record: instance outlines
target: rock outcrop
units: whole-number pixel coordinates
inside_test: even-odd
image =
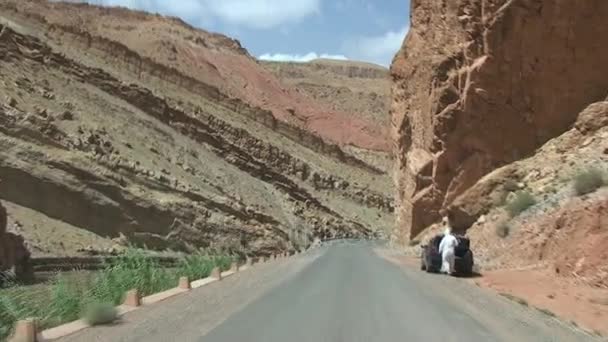
[[[456,198],[490,171],[531,154],[541,145],[569,129],[578,115],[587,105],[605,99],[608,81],[605,76],[608,47],[604,42],[608,32],[605,19],[608,14],[608,2],[601,0],[571,1],[535,0],[413,0],[411,7],[411,29],[391,67],[393,80],[392,131],[396,159],[397,213],[397,231],[393,238],[405,241],[415,236],[438,219]]]
[[[0,202],[0,286],[7,277],[10,278],[15,277],[18,279],[26,280],[31,275],[29,263],[30,254],[25,245],[24,240],[21,236],[8,232],[7,231],[7,212],[3,205]]]
[[[574,185],[576,177],[586,170],[602,170],[605,174],[608,170],[608,102],[604,101],[589,105],[578,117],[572,129],[546,143],[530,157],[504,166],[486,175],[475,185],[457,198],[450,206],[454,221],[463,226],[469,226],[467,233],[475,243],[476,258],[486,269],[505,268],[543,267],[561,277],[569,277],[592,286],[606,288],[608,284],[608,264],[604,261],[608,254],[605,247],[608,240],[608,188],[600,188],[582,196],[577,196]],[[514,190],[526,190],[535,198],[536,204],[513,219],[507,216],[502,206],[505,198],[509,198]],[[499,235],[499,228],[508,230]]]

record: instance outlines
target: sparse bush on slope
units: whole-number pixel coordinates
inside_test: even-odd
[[[507,203],[505,208],[511,217],[515,217],[517,216],[532,206],[536,204],[536,200],[533,195],[526,191],[517,191],[513,199]]]
[[[580,172],[575,176],[574,180],[573,185],[576,195],[580,196],[591,193],[602,187],[606,185],[607,181],[604,173],[600,169],[594,168],[590,168]]]

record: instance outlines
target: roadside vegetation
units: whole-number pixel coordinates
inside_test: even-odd
[[[0,342],[9,336],[14,325],[18,320],[33,317],[38,318],[41,328],[45,329],[82,318],[92,325],[111,323],[116,317],[115,305],[121,304],[125,292],[132,289],[137,289],[141,295],[145,296],[176,287],[179,277],[186,276],[190,279],[196,279],[208,277],[214,267],[219,267],[223,270],[228,270],[234,258],[227,256],[193,255],[181,259],[176,268],[166,269],[140,251],[130,250],[122,257],[107,266],[101,272],[74,272],[66,274],[58,274],[50,283],[28,286],[15,286],[0,290]]]
[[[581,171],[575,175],[573,184],[574,190],[577,196],[585,195],[593,192],[604,186],[608,185],[608,179],[606,179],[606,176],[603,171],[597,168],[590,168],[585,170]]]
[[[513,218],[517,216],[531,207],[536,204],[536,200],[530,192],[526,191],[517,191],[512,199],[506,204],[505,208],[511,217]]]

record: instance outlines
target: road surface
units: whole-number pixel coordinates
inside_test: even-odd
[[[520,305],[493,293],[476,287],[462,279],[424,273],[417,270],[398,266],[377,255],[369,244],[338,243],[305,255],[262,265],[233,277],[154,306],[133,312],[126,317],[125,322],[116,326],[90,329],[70,337],[65,341],[124,341],[279,342],[329,341],[336,342],[379,341],[593,341],[593,338],[536,310]]]

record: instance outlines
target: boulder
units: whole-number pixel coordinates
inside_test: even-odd
[[[541,0],[534,1],[520,0],[411,0],[411,28],[391,67],[393,101],[391,106],[392,130],[396,158],[397,214],[397,238],[405,242],[439,219],[443,211],[461,194],[494,169],[529,155],[546,142],[568,130],[580,112],[589,104],[604,100],[608,87],[607,68],[608,46],[604,39],[608,34],[608,25],[604,25],[608,12],[608,2],[601,0],[569,1]]]

